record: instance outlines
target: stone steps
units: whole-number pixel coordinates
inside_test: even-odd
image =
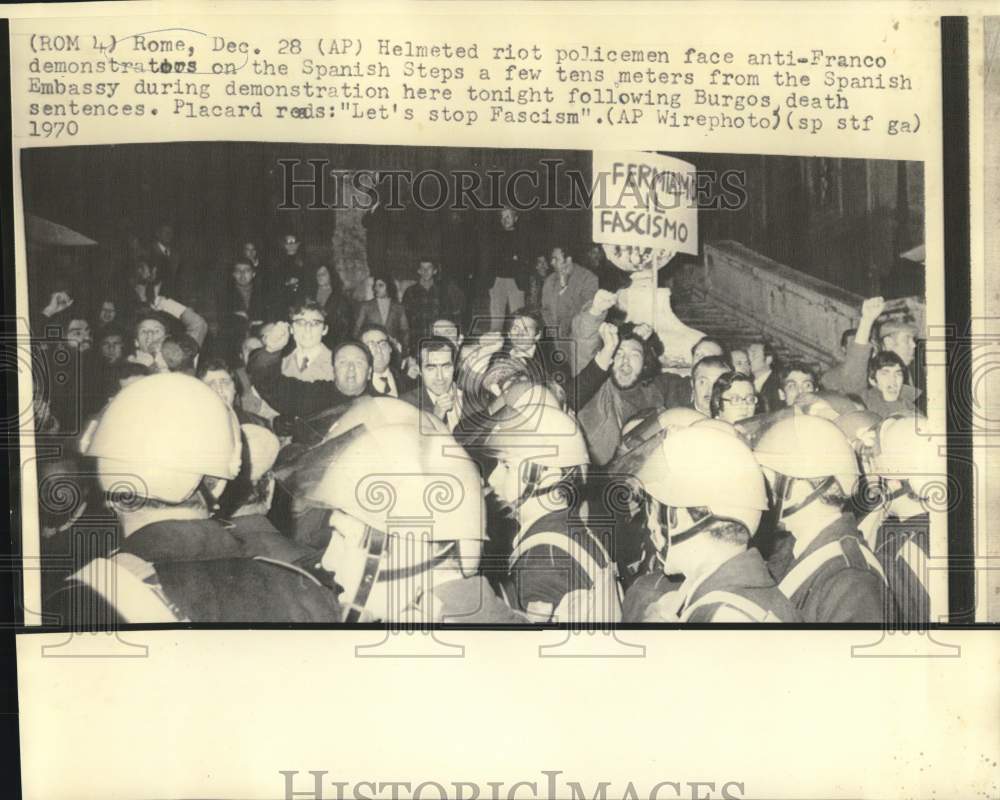
[[[675,290],[672,299],[672,306],[678,318],[688,325],[709,335],[720,339],[729,346],[735,346],[751,339],[758,338],[761,332],[748,322],[737,316],[706,293],[696,288],[683,287]],[[806,354],[794,351],[781,342],[771,341],[778,358],[786,363],[794,360],[813,361]]]

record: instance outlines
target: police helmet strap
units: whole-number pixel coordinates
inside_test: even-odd
[[[661,527],[666,528],[667,534],[664,538],[665,544],[660,553],[661,557],[665,560],[666,552],[669,546],[685,542],[702,532],[712,524],[716,522],[726,522],[740,525],[742,527],[746,527],[744,522],[735,518],[710,512],[685,530],[675,534],[671,532],[671,528],[676,524],[677,516],[675,507],[661,506],[660,521]]]
[[[772,506],[771,510],[774,520],[780,520],[784,518],[784,505],[793,487],[794,479],[782,473],[776,473],[776,477],[772,489]]]
[[[789,517],[806,507],[823,495],[828,489],[836,483],[835,476],[830,476],[822,480],[819,485],[802,500],[798,503],[791,506],[785,506],[784,503],[787,500],[794,481],[789,481],[787,490],[782,498],[782,505],[781,518]]]
[[[386,551],[387,537],[385,533],[370,526],[365,525],[364,539],[367,543],[367,549],[362,576],[354,596],[348,604],[344,619],[346,623],[358,623],[360,619],[373,587],[378,577],[381,563]]]
[[[402,568],[381,570],[376,582],[390,582],[410,579],[440,565],[446,561],[457,543],[453,540],[444,543],[431,559]]]
[[[542,465],[527,460],[521,462],[519,478],[523,487],[515,504],[515,508],[522,506],[527,500],[536,495],[538,489],[541,483],[544,471]]]

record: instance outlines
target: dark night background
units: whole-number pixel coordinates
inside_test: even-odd
[[[265,255],[273,251],[278,237],[287,231],[298,232],[307,248],[328,245],[337,212],[320,210],[280,211],[285,173],[278,159],[327,159],[331,168],[430,170],[536,170],[544,175],[541,159],[561,158],[564,170],[578,170],[590,184],[590,152],[577,151],[471,149],[216,142],[26,149],[22,161],[24,210],[69,227],[97,241],[100,246],[73,251],[49,250],[32,254],[29,263],[33,307],[53,276],[68,277],[81,294],[117,279],[127,259],[126,242],[131,235],[146,243],[159,222],[174,224],[178,249],[196,270],[225,271],[242,238],[252,238]],[[864,296],[922,294],[922,269],[907,269],[899,254],[923,242],[923,165],[911,162],[739,155],[671,153],[705,170],[745,172],[748,204],[738,211],[701,211],[699,221],[701,240],[732,239],[786,265]],[[391,215],[386,264],[397,277],[410,277],[417,254],[439,252],[448,214],[411,209]],[[521,219],[542,253],[559,236],[581,245],[590,241],[590,212],[586,210],[531,211]],[[471,259],[486,222],[496,215],[472,211],[467,239]]]

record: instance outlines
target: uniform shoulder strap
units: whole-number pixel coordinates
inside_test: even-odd
[[[318,586],[323,587],[322,581],[306,570],[294,564],[265,556],[256,556],[253,560],[258,562],[270,564],[299,574]]]
[[[118,566],[123,568],[140,580],[145,582],[152,581],[156,581],[157,576],[153,564],[131,553],[119,551],[112,555],[114,560]]]
[[[759,623],[768,622],[781,622],[782,620],[750,599],[735,593],[722,590],[710,591],[685,609],[680,618],[682,622],[687,622],[697,609],[716,604],[732,607],[747,617],[750,621]]]
[[[822,546],[807,556],[789,570],[779,584],[779,588],[786,597],[791,598],[820,568],[833,559],[843,557],[844,552],[839,540]]]
[[[172,623],[188,621],[167,599],[159,585],[153,565],[129,553],[119,553],[108,559],[102,558],[94,559],[75,573],[71,579],[87,586],[103,598],[128,623]]]
[[[876,572],[885,584],[887,580],[882,567],[876,556],[858,537],[846,536],[840,539],[846,557],[850,566],[856,569],[869,569]]]

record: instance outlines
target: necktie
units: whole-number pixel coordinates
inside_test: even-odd
[[[382,385],[381,390],[381,394],[386,395],[390,395],[390,388],[388,380],[385,376],[381,376],[380,378]]]
[[[300,372],[305,372],[308,367],[309,361],[309,357],[307,356],[302,359],[300,368]]]

